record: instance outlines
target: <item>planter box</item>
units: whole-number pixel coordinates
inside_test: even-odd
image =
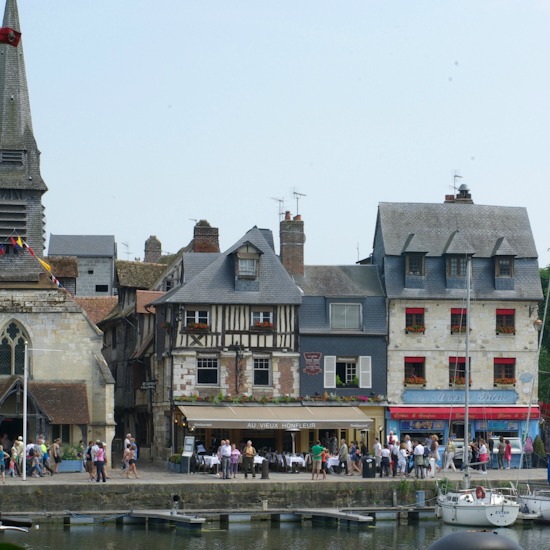
[[[167,467],[168,471],[175,473],[183,473],[182,470],[182,463],[179,463],[167,462]]]
[[[425,384],[416,384],[406,383],[403,385],[407,388],[415,388],[413,389],[425,388]]]
[[[83,464],[82,460],[62,460],[58,466],[58,473],[67,472],[84,472]]]

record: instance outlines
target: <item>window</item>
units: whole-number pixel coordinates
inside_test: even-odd
[[[330,311],[331,329],[361,329],[361,304],[330,304]]]
[[[218,358],[210,357],[199,357],[197,360],[197,385],[219,385],[219,367]]]
[[[424,308],[406,308],[405,331],[408,333],[424,333],[425,331]]]
[[[466,364],[465,357],[449,357],[449,385],[466,385]],[[470,385],[471,383],[471,377],[470,379]]]
[[[513,275],[513,257],[497,257],[495,263],[495,276],[501,278],[511,278]]]
[[[88,269],[87,273],[90,275],[94,274],[94,270],[92,269]]]
[[[251,325],[253,326],[269,328],[273,327],[273,311],[252,311],[252,320]]]
[[[3,330],[0,334],[0,375],[13,375],[15,374],[24,375],[24,354],[25,342],[28,338],[26,334],[17,322],[10,322]]]
[[[70,425],[52,424],[51,427],[51,439],[52,441],[60,437],[62,443],[68,443],[71,441],[70,434]]]
[[[359,382],[357,368],[357,358],[337,358],[336,365],[336,383],[337,387],[347,386],[348,387],[359,387]]]
[[[96,292],[108,292],[108,285],[96,285],[95,288]]]
[[[447,273],[449,277],[466,277],[467,262],[465,256],[450,256],[447,260]]]
[[[372,364],[370,356],[350,357],[325,356],[324,361],[324,388],[347,387],[372,388]],[[343,381],[348,379],[348,383]]]
[[[408,254],[406,258],[406,274],[413,276],[424,276],[424,255],[420,254]]]
[[[198,328],[202,327],[207,328],[209,324],[209,310],[185,310],[185,325],[188,327]]]
[[[239,277],[256,277],[257,273],[257,259],[247,258],[238,258],[238,271]]]
[[[451,334],[458,333],[462,333],[466,331],[466,309],[460,308],[451,308]]]
[[[496,309],[496,330],[497,334],[515,334],[515,309]]]
[[[422,385],[426,383],[425,364],[425,357],[405,357],[404,364],[404,381],[405,385]]]
[[[270,386],[271,382],[271,362],[269,358],[254,358],[254,375],[253,386]]]
[[[515,365],[516,362],[514,358],[494,358],[494,385],[515,385],[516,382]]]

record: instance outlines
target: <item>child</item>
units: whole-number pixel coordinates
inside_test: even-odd
[[[504,459],[508,466],[504,469],[510,469],[511,462],[512,456],[512,447],[509,440],[507,439],[506,438],[505,443]]]
[[[0,447],[0,470],[3,484],[5,484],[5,460],[6,458],[10,458],[10,455],[3,450],[3,446],[1,444]]]
[[[8,476],[12,477],[16,477],[15,466],[15,461],[13,457],[11,457],[9,463],[9,468],[7,474]]]
[[[325,480],[327,479],[327,467],[328,449],[324,448],[321,454],[321,467],[322,479]]]

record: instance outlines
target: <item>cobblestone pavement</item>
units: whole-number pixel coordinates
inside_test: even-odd
[[[125,472],[120,468],[109,468],[106,473],[109,477],[106,483],[117,484],[153,484],[194,483],[243,483],[252,484],[266,482],[261,477],[261,473],[257,473],[255,479],[250,476],[246,480],[241,472],[235,479],[223,480],[218,477],[214,470],[207,472],[200,472],[192,474],[179,474],[168,471],[165,464],[141,461],[137,462],[139,479],[125,477]],[[493,487],[508,481],[515,483],[526,481],[544,483],[549,479],[547,469],[543,468],[534,469],[488,470],[487,476],[472,470],[471,479],[471,486],[482,480],[491,481]],[[87,473],[61,473],[53,476],[47,475],[41,478],[29,477],[24,481],[20,478],[6,477],[6,485],[33,484],[39,485],[80,484],[90,483]],[[311,481],[311,472],[287,473],[270,471],[268,481],[290,483]],[[350,476],[337,475],[327,475],[327,481],[320,479],[318,483],[349,482],[354,483],[378,481],[399,482],[399,478],[364,478],[360,475]],[[434,479],[441,479],[445,477],[453,481],[460,481],[463,473],[449,470],[445,473],[438,471]],[[427,478],[429,482],[434,478]],[[414,476],[408,479],[415,480]]]

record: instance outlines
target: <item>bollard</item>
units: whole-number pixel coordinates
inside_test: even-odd
[[[172,508],[171,515],[176,515],[178,510],[180,506],[180,500],[181,500],[179,495],[173,495],[172,498]]]
[[[423,508],[426,506],[425,491],[419,491],[416,491],[416,504],[418,508]]]
[[[266,499],[262,500],[262,509],[263,511],[267,511],[268,509],[268,501],[269,500]]]
[[[392,499],[393,507],[397,507],[397,491],[394,489],[392,493]]]
[[[265,458],[262,462],[261,466],[262,474],[261,479],[269,479],[269,461],[266,459]]]

